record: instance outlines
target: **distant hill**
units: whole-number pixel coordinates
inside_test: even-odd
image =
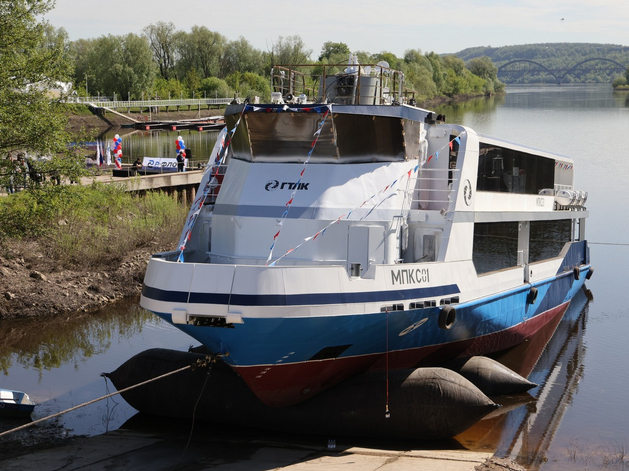
[[[542,43],[499,47],[472,47],[453,54],[467,62],[471,59],[483,56],[488,56],[497,67],[517,59],[525,59],[537,62],[550,69],[559,69],[566,70],[584,60],[595,58],[603,58],[613,60],[629,67],[629,46],[609,44],[587,43]],[[590,62],[588,70],[576,71],[563,82],[611,82],[617,75],[624,75],[624,71],[610,70],[611,63],[605,62]],[[552,77],[542,77],[538,74],[529,73],[518,76],[514,74],[499,76],[500,80],[507,83],[524,83],[552,81]],[[601,70],[592,70],[597,68]]]

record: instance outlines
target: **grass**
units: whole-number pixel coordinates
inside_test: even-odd
[[[567,451],[569,461],[574,464],[575,469],[581,469],[585,470],[592,469],[603,469],[624,471],[629,469],[629,460],[627,444],[614,441],[610,442],[602,441],[602,444],[591,447],[582,444],[575,438],[570,440],[570,447]]]
[[[155,242],[176,244],[187,211],[181,204],[163,193],[149,192],[141,198],[114,185],[94,184],[86,187],[75,185],[51,186],[36,190],[25,191],[0,200],[0,245],[10,243],[11,239],[37,241],[45,256],[66,268],[76,267],[91,268],[118,263],[124,254],[141,247],[147,246]]]

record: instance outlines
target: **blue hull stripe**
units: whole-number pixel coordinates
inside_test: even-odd
[[[215,352],[229,352],[230,356],[225,359],[228,364],[243,366],[285,364],[307,361],[326,347],[348,346],[337,358],[353,357],[388,352],[402,352],[428,346],[445,346],[454,342],[476,339],[503,332],[509,337],[507,330],[571,300],[586,280],[583,275],[577,281],[571,272],[535,285],[539,290],[537,301],[533,304],[527,303],[528,286],[458,305],[454,304],[457,312],[455,324],[449,331],[438,327],[439,307],[400,311],[304,318],[247,318],[246,323],[234,325],[233,329],[202,327],[178,323],[176,327],[195,338]],[[169,322],[173,322],[170,313],[155,312]],[[506,347],[501,344],[488,344],[487,349]]]
[[[220,293],[201,293],[197,292],[189,293],[189,299],[188,292],[164,290],[151,287],[144,284],[142,293],[145,297],[159,301],[179,303],[207,304],[253,306],[295,306],[333,304],[343,304],[396,301],[417,299],[453,295],[461,293],[457,284],[453,284],[427,288],[419,288],[403,290],[398,290],[340,293],[314,293],[283,295],[271,295],[257,294],[251,295]]]

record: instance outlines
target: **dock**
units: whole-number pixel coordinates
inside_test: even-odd
[[[126,191],[142,194],[143,192],[157,190],[165,192],[170,195],[187,204],[191,204],[196,195],[196,191],[206,169],[200,169],[198,170],[188,170],[185,172],[169,172],[131,176],[122,176],[102,175],[81,177],[81,185],[89,185],[95,181],[107,184],[115,184],[125,187]],[[131,173],[129,165],[122,168]]]
[[[218,426],[210,433],[210,424],[197,423],[193,435],[182,429],[178,432],[160,433],[142,430],[121,429],[92,437],[79,437],[69,440],[66,444],[38,451],[30,451],[25,454],[0,461],[0,468],[6,471],[33,469],[44,471],[63,470],[149,470],[156,471],[177,469],[182,471],[215,470],[221,471],[234,470],[341,471],[431,471],[437,469],[441,471],[471,471],[491,458],[492,453],[461,450],[400,449],[384,449],[368,446],[344,446],[340,444],[330,449],[327,441],[311,437],[307,440],[276,436],[260,437],[264,432],[223,430]]]
[[[86,104],[96,115],[103,115],[107,112],[115,114],[128,120],[131,126],[137,129],[147,130],[154,129],[193,129],[197,130],[220,129],[219,123],[215,121],[222,116],[199,119],[195,128],[191,119],[184,123],[179,122],[154,120],[150,118],[147,120],[137,119],[129,115],[132,109],[146,111],[151,118],[154,113],[158,115],[160,110],[168,111],[197,110],[200,117],[201,109],[223,108],[234,100],[233,98],[219,98],[165,99],[119,100],[102,97],[76,97],[72,102]],[[122,111],[126,110],[127,114]]]
[[[132,126],[136,129],[144,130],[163,129],[175,131],[178,130],[195,130],[199,131],[216,130],[222,129],[225,125],[224,116],[213,116],[211,117],[173,121],[161,121],[137,122]]]

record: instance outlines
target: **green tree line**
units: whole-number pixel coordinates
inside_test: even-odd
[[[173,23],[159,22],[144,27],[141,35],[103,36],[97,38],[68,41],[64,30],[51,28],[49,35],[62,42],[66,57],[73,69],[72,78],[76,90],[91,95],[115,96],[120,99],[213,97],[254,96],[269,99],[271,94],[269,75],[271,67],[279,64],[346,64],[350,51],[346,44],[337,42],[325,42],[317,59],[312,59],[313,50],[308,50],[300,36],[279,37],[271,44],[268,52],[255,49],[244,37],[232,41],[204,26],[194,26],[188,31],[177,30]],[[475,59],[471,67],[455,56],[441,56],[433,52],[424,54],[418,49],[410,49],[400,58],[389,52],[372,53],[361,51],[355,52],[361,63],[368,64],[386,60],[391,67],[405,73],[407,87],[416,91],[418,102],[437,96],[478,95],[502,91],[503,85],[496,79],[496,70],[489,60]]]

